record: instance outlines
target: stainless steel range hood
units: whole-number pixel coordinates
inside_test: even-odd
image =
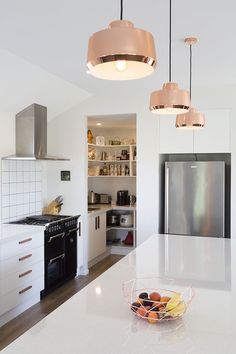
[[[60,157],[47,155],[47,108],[41,105],[34,103],[17,114],[15,120],[16,132],[15,136],[16,148],[16,154],[5,157],[2,159],[19,160],[70,160]]]

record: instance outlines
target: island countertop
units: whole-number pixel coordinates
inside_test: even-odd
[[[52,313],[46,317],[2,351],[6,354],[14,353],[21,354],[31,353],[38,354],[80,354],[152,354],[160,353],[183,354],[187,353],[196,354],[227,354],[236,352],[236,293],[235,289],[236,257],[236,241],[227,239],[168,235],[153,235],[149,239],[71,298]],[[154,276],[180,279],[193,287],[195,295],[182,319],[156,324],[150,324],[144,320],[136,317],[125,302],[122,290],[122,285],[124,281],[137,277],[151,277]]]

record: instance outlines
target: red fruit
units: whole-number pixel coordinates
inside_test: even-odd
[[[149,297],[151,297],[149,298],[153,301],[160,301],[161,297],[161,295],[157,292],[152,292]]]
[[[136,312],[136,314],[140,317],[145,317],[147,313],[147,310],[143,307],[142,306],[138,308]]]

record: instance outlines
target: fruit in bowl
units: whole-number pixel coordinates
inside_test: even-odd
[[[145,319],[150,323],[159,323],[168,320],[174,320],[181,317],[185,312],[193,296],[193,291],[191,287],[187,287],[177,283],[173,279],[157,278],[137,278],[123,283],[123,289],[124,295],[132,311],[139,317]],[[172,288],[168,290],[164,287],[162,287],[165,283]],[[140,287],[142,286],[147,286],[144,288]]]

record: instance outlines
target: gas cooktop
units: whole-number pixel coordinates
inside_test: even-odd
[[[16,224],[33,225],[45,225],[49,223],[62,220],[68,218],[70,218],[70,216],[62,215],[36,215],[27,217],[9,223],[12,224]]]

